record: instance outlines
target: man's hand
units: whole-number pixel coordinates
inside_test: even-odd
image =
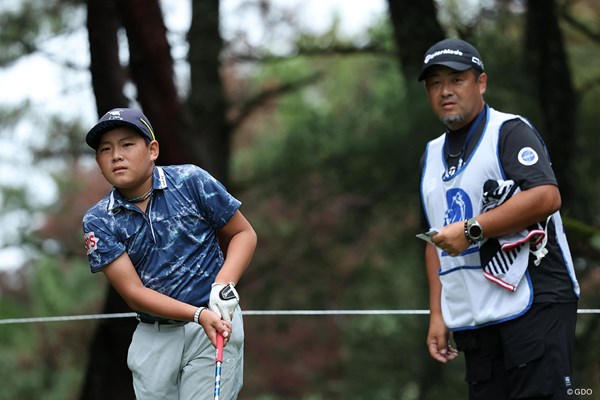
[[[444,363],[451,361],[457,357],[458,351],[450,346],[448,339],[449,337],[449,332],[442,319],[433,317],[430,321],[430,325],[427,340],[427,346],[431,357],[439,362]]]
[[[438,234],[432,237],[432,241],[436,246],[452,256],[458,256],[468,248],[470,244],[464,233],[464,221],[459,221],[441,228]]]
[[[232,283],[227,284],[217,283],[213,283],[210,295],[209,308],[223,318],[227,322],[231,323],[234,311],[235,311],[239,303],[239,296]]]

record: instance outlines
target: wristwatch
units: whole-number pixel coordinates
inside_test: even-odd
[[[470,243],[474,244],[483,240],[484,238],[484,234],[483,229],[479,222],[475,218],[471,218],[464,221],[464,233],[467,239]]]

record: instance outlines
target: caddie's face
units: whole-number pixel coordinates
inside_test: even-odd
[[[135,193],[151,178],[155,160],[158,156],[158,142],[154,141],[147,145],[143,137],[131,129],[124,127],[119,127],[103,134],[96,152],[96,161],[103,175],[108,182],[121,191],[123,195],[130,193]]]
[[[434,66],[425,79],[425,85],[428,95],[428,99],[433,111],[444,124],[453,131],[461,128],[473,120],[483,108],[485,103],[483,98],[487,85],[487,74],[481,73],[478,77],[474,70],[470,69],[466,71],[457,71],[444,66]]]

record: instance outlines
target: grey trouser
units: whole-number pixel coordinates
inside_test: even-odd
[[[140,322],[135,331],[129,348],[128,365],[133,375],[133,382],[136,398],[142,400],[166,399],[171,400],[201,400],[214,398],[215,369],[215,357],[216,351],[200,325],[194,323],[168,324],[152,324]],[[243,384],[243,350],[244,334],[241,310],[238,308],[234,314],[232,325],[232,336],[224,349],[221,380],[221,400],[236,399]]]

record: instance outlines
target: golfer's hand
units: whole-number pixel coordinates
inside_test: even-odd
[[[228,322],[222,319],[220,315],[216,313],[211,310],[206,310],[201,313],[199,321],[205,332],[212,344],[216,347],[216,341],[218,332],[223,336],[225,346],[229,340],[231,336],[231,324]]]
[[[451,256],[458,256],[468,248],[470,244],[464,233],[464,222],[460,221],[446,226],[440,229],[439,233],[435,235],[431,238],[434,244]]]
[[[218,283],[213,283],[210,295],[209,304],[209,308],[220,316],[225,320],[230,323],[234,313],[239,303],[239,295],[235,289],[233,283],[226,284]]]
[[[450,346],[448,339],[449,337],[449,333],[447,328],[441,319],[437,318],[432,318],[430,321],[430,325],[427,340],[427,345],[430,356],[438,362],[445,363],[456,358],[458,351]]]

